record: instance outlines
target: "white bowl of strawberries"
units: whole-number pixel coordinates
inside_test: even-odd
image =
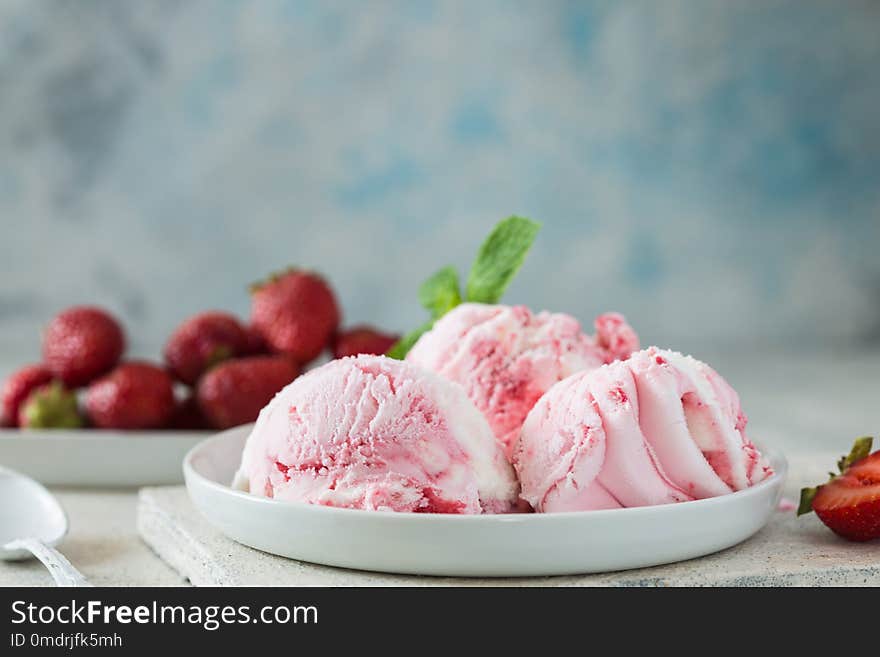
[[[340,314],[335,294],[323,277],[305,270],[289,269],[251,287],[251,315],[248,323],[224,311],[201,312],[185,320],[168,337],[161,362],[125,359],[126,335],[121,323],[106,310],[91,305],[67,308],[51,320],[43,333],[41,362],[15,369],[0,386],[0,464],[24,472],[47,485],[132,486],[183,483],[181,463],[186,452],[209,433],[252,422],[272,397],[329,348],[335,357],[371,349],[382,354],[397,338],[363,326],[339,332]]]

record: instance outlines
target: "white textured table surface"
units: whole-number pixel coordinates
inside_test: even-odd
[[[807,467],[819,475],[834,464],[830,457],[846,451],[855,436],[866,433],[880,434],[880,350],[843,352],[833,353],[694,354],[713,364],[739,391],[750,418],[750,432],[754,438],[782,449],[793,463],[790,490],[800,483],[793,478],[813,476],[801,471]],[[186,582],[139,538],[136,528],[137,493],[133,491],[56,490],[71,519],[71,532],[61,549],[94,583],[108,585],[178,585]],[[811,517],[797,522],[779,515],[769,528],[739,549],[752,565],[730,576],[738,583],[756,583],[749,578],[763,560],[769,565],[760,572],[772,574],[775,579],[764,579],[765,583],[795,583],[800,574],[812,572],[813,582],[878,583],[875,563],[880,562],[880,543],[857,545],[840,542]],[[730,551],[705,559],[612,577],[616,583],[661,583],[665,582],[696,583],[688,578],[700,572],[698,563],[726,556]],[[397,582],[398,578],[311,567],[287,562],[286,567],[301,574],[288,578],[289,583],[320,580],[340,584]],[[51,580],[38,564],[31,562],[20,564],[0,563],[0,586],[51,585]],[[793,541],[810,541],[810,563],[790,551],[778,550],[772,555],[761,551],[769,538],[780,533]],[[258,577],[258,565],[233,568],[221,561],[213,577],[232,576],[245,579],[242,583],[274,583],[270,576],[274,566]],[[180,492],[147,493],[144,500],[158,509],[172,505],[172,510],[185,518],[190,510]],[[269,557],[230,543],[219,550],[232,555],[243,549],[253,564]],[[197,583],[204,571],[189,570]],[[424,578],[419,583],[449,582]],[[821,569],[823,562],[834,570]],[[554,578],[562,584],[569,578]],[[773,538],[774,545],[785,545]]]
[[[763,530],[750,540],[727,550],[705,557],[675,564],[605,574],[531,578],[498,578],[490,579],[423,577],[364,572],[322,566],[281,558],[240,545],[222,535],[203,519],[192,506],[183,487],[144,488],[140,495],[138,526],[144,539],[169,563],[196,585],[311,586],[475,585],[598,586],[763,586],[880,585],[880,544],[851,544],[836,538],[813,516],[798,519],[792,510],[778,512]],[[823,469],[797,459],[792,462],[787,494],[793,495],[801,484],[823,475]]]
[[[139,538],[136,529],[137,491],[131,490],[95,491],[66,489],[53,489],[70,518],[70,532],[60,549],[65,555],[96,586],[173,586],[186,584],[186,580],[167,565]],[[52,586],[53,582],[46,569],[38,562],[31,560],[19,562],[0,562],[0,586]]]

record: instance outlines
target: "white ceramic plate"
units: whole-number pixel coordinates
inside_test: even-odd
[[[30,430],[2,429],[0,433],[0,464],[28,475],[46,485],[109,487],[179,484],[183,481],[181,463],[188,450],[206,438],[207,432],[78,430]]]
[[[777,474],[747,490],[711,499],[661,506],[582,512],[470,516],[362,511],[284,502],[254,496],[229,488],[250,426],[243,426],[218,434],[195,447],[185,458],[184,471],[189,495],[200,512],[223,533],[241,543],[274,554],[315,563],[366,570],[414,574],[456,576],[535,576],[600,572],[657,565],[701,556],[735,545],[761,530],[777,506],[788,466],[782,454],[764,449]]]

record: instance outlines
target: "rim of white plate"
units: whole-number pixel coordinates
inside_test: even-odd
[[[775,473],[759,483],[744,489],[720,496],[670,504],[613,509],[543,513],[475,514],[412,513],[341,508],[291,501],[283,501],[253,495],[213,480],[199,473],[193,465],[193,460],[210,447],[212,443],[227,439],[229,434],[243,431],[245,424],[219,433],[202,441],[189,450],[184,459],[183,467],[188,489],[192,480],[217,492],[256,504],[278,507],[293,508],[304,513],[330,514],[361,518],[385,518],[408,523],[462,522],[495,523],[524,522],[542,523],[560,519],[636,516],[645,514],[678,513],[697,508],[723,504],[753,496],[760,496],[767,489],[785,481],[788,469],[787,459],[781,451],[755,444],[759,451],[772,465]]]

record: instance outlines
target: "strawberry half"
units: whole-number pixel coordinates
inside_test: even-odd
[[[814,488],[802,489],[798,515],[815,511],[822,522],[838,535],[853,541],[866,541],[880,538],[880,451],[870,453],[872,437],[863,437],[856,440],[849,455],[841,458],[837,463],[840,474],[832,474],[829,482]]]

